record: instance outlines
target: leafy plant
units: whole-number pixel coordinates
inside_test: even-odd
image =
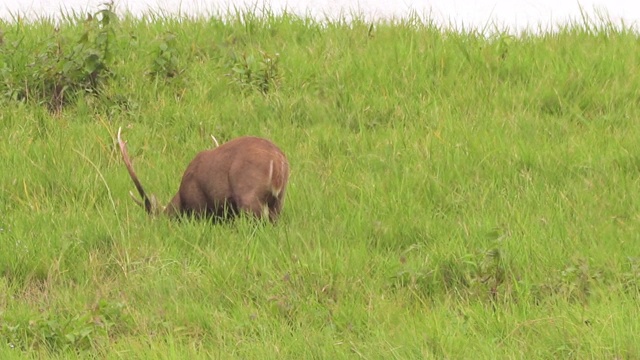
[[[444,260],[433,266],[423,266],[416,268],[406,268],[398,272],[393,278],[393,288],[407,287],[414,293],[429,297],[438,293],[438,289],[443,289],[452,296],[468,299],[487,300],[494,301],[498,300],[500,295],[505,296],[501,292],[502,286],[506,281],[507,270],[503,252],[500,248],[492,248],[476,255],[470,254],[457,258]]]
[[[264,94],[268,93],[278,86],[281,79],[279,68],[279,53],[272,55],[264,51],[260,51],[258,56],[251,54],[243,54],[239,56],[233,56],[232,72],[227,75],[231,76],[234,82],[244,89],[252,89],[257,90]]]
[[[38,103],[46,104],[51,111],[58,112],[78,94],[82,92],[93,94],[98,94],[101,85],[111,74],[110,67],[113,57],[111,48],[116,34],[114,25],[117,21],[113,2],[102,4],[104,8],[89,16],[84,21],[84,30],[77,40],[71,41],[62,35],[59,28],[55,28],[53,34],[34,55],[28,54],[29,49],[23,47],[21,39],[3,46],[0,55],[2,59],[0,74],[4,88],[2,92],[7,99],[25,101],[33,100]],[[29,61],[11,61],[13,57],[24,59],[31,57]]]
[[[183,73],[179,60],[176,45],[177,40],[175,34],[171,32],[166,32],[158,41],[158,45],[155,51],[154,57],[150,73],[153,77],[173,78]]]
[[[70,349],[77,350],[90,350],[108,341],[113,328],[123,327],[127,320],[127,316],[124,311],[124,304],[117,302],[111,302],[102,300],[92,308],[78,314],[47,314],[36,318],[14,321],[4,318],[0,323],[0,336],[5,339],[8,345],[12,348],[26,349],[43,347],[48,351],[62,351]]]
[[[587,303],[591,297],[594,285],[602,282],[603,274],[602,270],[593,268],[586,259],[579,257],[571,260],[562,270],[556,272],[544,282],[533,287],[534,291],[534,297],[538,303],[545,297],[553,296],[576,302]]]

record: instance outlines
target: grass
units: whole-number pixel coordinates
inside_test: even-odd
[[[640,232],[640,180],[639,126],[640,44],[634,31],[586,19],[547,33],[511,35],[451,31],[414,18],[374,24],[359,20],[322,23],[298,16],[239,12],[228,18],[182,19],[150,15],[141,19],[118,17],[107,8],[91,20],[70,16],[56,28],[51,20],[4,22],[0,61],[0,132],[0,351],[2,358],[305,358],[639,358]],[[249,133],[273,139],[288,155],[293,170],[284,211],[279,224],[258,226],[242,219],[227,225],[150,218],[127,197],[133,188],[115,143],[115,133],[121,125],[139,176],[148,189],[167,202],[177,189],[182,172],[195,153],[211,146],[210,133],[220,141]]]

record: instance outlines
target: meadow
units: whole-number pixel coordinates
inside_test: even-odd
[[[108,5],[91,15],[69,14],[58,25],[51,19],[0,21],[0,357],[4,359],[45,358],[162,359],[234,358],[251,359],[463,359],[467,358],[638,359],[640,324],[640,43],[636,32],[599,19],[580,19],[555,31],[511,35],[501,30],[488,35],[477,29],[457,33],[417,17],[377,23],[355,20],[319,21],[289,14],[249,11],[192,19],[150,14],[143,18],[117,16]],[[248,133],[272,139],[288,156],[292,171],[283,213],[278,224],[257,224],[244,218],[223,225],[185,218],[180,222],[149,216],[128,197],[133,187],[114,140],[121,126],[136,170],[146,189],[167,203],[177,190],[183,170],[197,152],[212,147],[211,134],[222,142]]]

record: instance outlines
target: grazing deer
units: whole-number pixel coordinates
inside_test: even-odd
[[[117,139],[125,165],[143,201],[134,200],[145,208],[149,214],[163,213],[173,218],[183,214],[220,219],[234,218],[241,210],[261,219],[268,217],[272,222],[276,221],[282,209],[289,175],[289,166],[286,156],[276,145],[265,139],[247,136],[234,139],[215,148],[198,153],[185,170],[178,191],[166,207],[162,208],[153,195],[147,196],[134,170],[126,148],[126,144],[121,138],[121,127],[118,131]]]

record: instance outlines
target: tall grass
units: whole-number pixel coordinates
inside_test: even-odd
[[[91,18],[69,17],[56,27],[51,21],[4,22],[0,59],[0,155],[0,354],[4,357],[197,358],[638,358],[640,275],[639,118],[640,44],[634,31],[590,22],[572,24],[553,33],[487,36],[476,31],[453,32],[415,18],[376,23],[359,20],[323,23],[297,16],[238,12],[230,18],[117,17],[108,7]],[[195,153],[211,146],[210,133],[223,141],[246,133],[271,138],[287,153],[293,170],[284,211],[279,224],[259,226],[243,220],[220,226],[188,219],[178,222],[149,217],[127,197],[132,187],[114,142],[116,128],[123,126],[138,173],[146,187],[167,202],[177,189],[182,172]]]

